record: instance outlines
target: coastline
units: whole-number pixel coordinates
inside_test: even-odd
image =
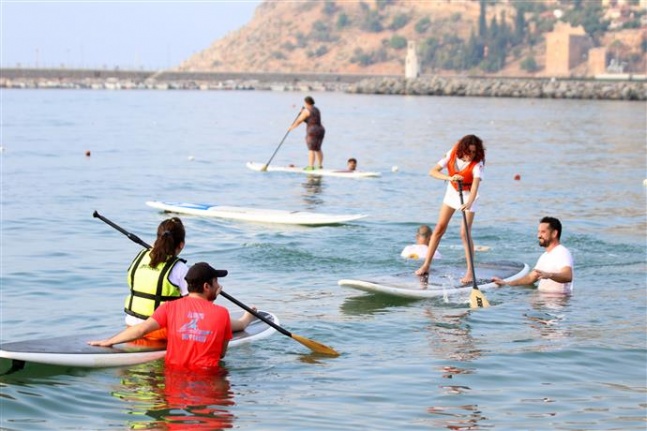
[[[475,77],[459,76],[423,76],[409,80],[400,76],[387,76],[336,74],[222,73],[159,71],[145,71],[49,69],[0,69],[0,88],[13,89],[82,89],[105,90],[237,90],[280,91],[327,91],[360,94],[484,97],[572,99],[647,101],[647,83],[642,76],[637,80],[630,76],[608,76],[603,79],[546,78]]]

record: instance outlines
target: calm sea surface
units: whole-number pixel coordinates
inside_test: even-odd
[[[222,281],[226,291],[241,301],[276,313],[287,330],[330,346],[342,353],[338,358],[322,358],[283,334],[229,351],[225,377],[165,374],[162,362],[123,368],[94,370],[36,366],[0,378],[0,429],[13,430],[207,430],[230,428],[245,430],[474,430],[644,430],[647,425],[646,189],[646,105],[635,102],[487,99],[384,96],[313,93],[328,132],[324,144],[326,168],[343,167],[348,157],[357,157],[360,169],[382,171],[382,178],[358,180],[254,172],[245,168],[246,161],[266,162],[280,142],[306,94],[267,92],[194,92],[38,90],[3,90],[1,142],[1,342],[75,334],[110,334],[122,329],[126,268],[140,247],[91,215],[95,210],[150,243],[164,214],[144,205],[150,199],[336,213],[367,213],[369,217],[347,225],[312,228],[266,225],[184,216],[188,241],[182,256],[190,262],[205,260],[231,271]],[[445,184],[426,173],[463,134],[481,135],[487,145],[487,163],[473,235],[476,244],[491,247],[475,255],[476,260],[518,260],[533,266],[542,251],[536,240],[537,221],[546,214],[563,220],[562,240],[575,258],[575,295],[567,299],[548,298],[529,288],[505,288],[485,293],[493,307],[470,311],[463,297],[415,301],[369,295],[336,285],[339,279],[414,271],[418,266],[398,257],[420,223],[435,223]],[[303,126],[289,135],[272,164],[306,166]],[[455,216],[439,248],[448,262],[463,265],[464,258],[458,232],[462,218]],[[223,297],[216,302],[235,310]]]

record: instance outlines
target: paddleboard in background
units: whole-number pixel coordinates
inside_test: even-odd
[[[433,265],[431,274],[425,279],[415,275],[413,269],[411,272],[388,276],[379,276],[368,279],[342,279],[337,283],[341,286],[348,287],[368,292],[392,295],[405,298],[430,298],[441,297],[446,295],[469,294],[473,288],[472,282],[466,285],[459,283],[465,272],[465,266],[455,266],[439,263]],[[477,283],[480,290],[486,290],[497,285],[491,281],[495,275],[507,281],[515,280],[524,276],[530,271],[527,264],[509,261],[496,261],[492,262],[477,263],[475,269],[478,278]]]
[[[87,341],[107,338],[115,334],[103,335],[75,335],[6,343],[0,344],[0,358],[8,359],[14,362],[9,365],[17,371],[23,367],[25,362],[29,362],[62,366],[83,367],[94,368],[128,366],[156,360],[162,358],[166,352],[166,343],[162,341],[146,341],[144,345],[136,342],[118,344],[111,347],[88,346]],[[276,330],[261,320],[255,318],[244,331],[235,332],[229,344],[229,348],[266,338],[273,334]],[[263,311],[257,311],[264,317],[279,325],[279,319],[273,314]],[[231,312],[232,319],[238,319],[243,315],[242,311]],[[5,363],[2,368],[4,374],[9,367]]]
[[[275,166],[271,165],[267,167],[267,172],[282,172],[295,173],[316,176],[330,176],[344,178],[362,178],[379,177],[382,175],[378,172],[362,171],[357,170],[353,171],[340,169],[338,170],[326,169],[304,170],[303,168],[294,166]],[[247,162],[246,166],[251,170],[260,171],[265,171],[266,164],[254,162]]]
[[[175,202],[147,201],[146,205],[168,212],[172,212],[177,213],[244,221],[280,224],[288,224],[310,226],[315,226],[339,224],[345,223],[367,217],[361,214],[341,215],[299,211],[295,211],[264,209],[247,208],[243,207],[221,206],[208,204]]]

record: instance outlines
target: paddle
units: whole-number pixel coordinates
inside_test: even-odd
[[[266,172],[269,165],[287,137],[290,131],[289,128],[278,146],[268,161],[261,169],[262,172]],[[298,118],[301,113],[303,109],[304,108],[301,108],[296,116],[294,122]]]
[[[339,353],[333,349],[316,341],[292,333],[268,319],[264,316],[236,299],[222,290],[221,289],[220,294],[230,301],[253,315],[281,333],[291,338],[312,350],[313,352],[331,356],[339,356]],[[101,215],[95,210],[92,217],[98,218],[123,234],[136,243],[148,249],[152,248],[137,236],[127,231]]]
[[[489,302],[483,294],[478,288],[474,264],[472,252],[472,243],[465,211],[461,211],[463,216],[464,225],[468,246],[468,257],[471,264],[473,288],[470,297],[470,308],[485,307],[489,307]],[[462,181],[458,181],[459,196],[461,205],[464,205],[463,194],[463,185]]]

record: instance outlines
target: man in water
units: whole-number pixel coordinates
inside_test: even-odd
[[[568,295],[572,294],[574,273],[573,270],[573,259],[571,253],[565,246],[561,245],[560,240],[562,228],[561,222],[557,219],[553,217],[545,217],[540,220],[538,231],[538,237],[539,245],[547,250],[540,256],[534,269],[525,276],[514,281],[506,282],[497,277],[493,277],[493,281],[499,286],[508,285],[512,286],[525,285],[531,285],[538,281],[538,291],[543,292],[563,294]]]
[[[205,262],[200,262],[193,265],[188,271],[185,277],[188,287],[188,295],[176,300],[164,303],[156,309],[152,316],[143,322],[129,327],[118,334],[108,339],[88,342],[88,344],[96,346],[109,346],[138,339],[150,332],[163,328],[167,328],[168,341],[165,362],[167,368],[200,370],[218,369],[220,360],[226,356],[229,341],[232,337],[232,330],[242,330],[252,321],[254,316],[247,312],[240,322],[233,326],[227,308],[212,303],[223,288],[217,279],[227,275],[228,271],[215,269]]]

